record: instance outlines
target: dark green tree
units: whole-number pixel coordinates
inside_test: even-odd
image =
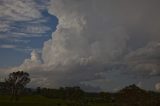
[[[20,71],[16,71],[18,72],[14,72],[10,73],[8,77],[5,81],[5,82],[9,89],[11,93],[11,100],[18,100],[19,98],[19,96],[21,92],[30,81],[29,74],[26,72]]]

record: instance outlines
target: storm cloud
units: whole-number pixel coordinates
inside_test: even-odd
[[[38,65],[32,65],[28,70],[33,77],[32,85],[42,85],[52,87],[66,86],[70,86],[79,85],[85,88],[88,86],[98,87],[103,90],[107,89],[111,90],[118,89],[123,86],[134,83],[138,83],[140,82],[145,84],[149,79],[146,79],[146,77],[152,77],[150,83],[157,83],[160,72],[160,53],[160,19],[159,6],[160,2],[157,0],[122,0],[118,1],[112,0],[50,0],[48,7],[48,12],[52,15],[56,16],[58,20],[57,30],[52,34],[52,38],[44,43],[44,46],[42,52],[42,56],[38,58],[35,58],[33,54],[31,59],[39,59],[43,61]],[[138,73],[138,77],[134,78],[130,77],[131,76],[137,75]],[[147,83],[144,87],[148,87]]]

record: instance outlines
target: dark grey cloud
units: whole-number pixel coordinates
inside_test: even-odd
[[[136,49],[138,50],[133,51],[126,56],[125,58],[128,64],[132,69],[133,70],[138,70],[138,72],[142,72],[143,74],[147,74],[151,76],[152,75],[160,75],[160,70],[159,72],[160,68],[160,42],[150,42],[149,44],[142,48]]]

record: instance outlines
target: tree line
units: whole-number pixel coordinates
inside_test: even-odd
[[[86,104],[93,103],[106,103],[115,104],[115,106],[159,106],[160,102],[160,93],[158,92],[151,91],[147,91],[138,87],[134,84],[126,87],[114,93],[106,92],[87,92],[83,91],[80,87],[77,86],[73,87],[61,87],[58,89],[49,88],[45,88],[37,87],[36,89],[28,88],[24,87],[30,82],[29,74],[25,72],[21,71],[17,71],[19,72],[14,72],[9,74],[8,78],[6,78],[5,82],[1,82],[0,85],[0,94],[3,95],[11,95],[11,100],[17,100],[19,99],[19,95],[24,95],[22,96],[29,95],[38,95],[53,99],[61,99],[65,101],[72,101],[73,103],[77,103],[81,104],[85,106],[90,106]]]

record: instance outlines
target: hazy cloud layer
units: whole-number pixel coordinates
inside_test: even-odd
[[[160,29],[159,31],[160,23],[159,18],[160,20],[159,6],[160,2],[156,0],[130,0],[132,1],[124,0],[119,1],[109,0],[50,0],[48,8],[49,13],[58,17],[59,23],[55,32],[53,32],[52,38],[44,43],[44,45],[41,60],[42,58],[42,63],[40,65],[36,64],[27,66],[27,70],[30,72],[33,77],[32,84],[47,86],[52,87],[67,86],[76,85],[80,85],[86,89],[90,89],[91,86],[98,89],[103,89],[116,90],[123,86],[130,84],[135,83],[139,84],[140,81],[142,86],[144,82],[144,84],[149,80],[151,81],[148,83],[157,83],[158,78],[156,76],[159,76],[160,62]],[[29,61],[30,62],[36,61],[40,59],[32,52],[31,60],[27,60],[27,65]],[[151,79],[147,79],[147,77],[152,77]],[[147,83],[144,87],[148,87]]]

